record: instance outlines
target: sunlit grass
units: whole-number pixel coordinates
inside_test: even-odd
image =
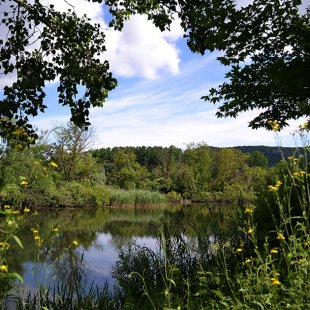
[[[128,190],[116,189],[112,189],[110,193],[110,201],[112,206],[127,206],[146,207],[159,205],[167,203],[166,197],[158,192],[153,192],[145,190]]]

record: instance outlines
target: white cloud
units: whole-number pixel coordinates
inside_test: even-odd
[[[173,145],[182,147],[191,142],[197,143],[203,141],[212,146],[261,145],[276,145],[274,134],[263,129],[253,130],[247,127],[248,123],[258,112],[254,111],[240,114],[237,118],[217,119],[215,115],[216,109],[211,103],[203,102],[200,98],[211,87],[221,82],[227,68],[220,66],[214,59],[216,55],[199,57],[182,66],[180,73],[174,77],[168,75],[162,79],[154,80],[140,80],[139,82],[121,81],[118,89],[110,94],[110,98],[102,109],[96,108],[91,110],[90,120],[96,131],[97,140],[94,148],[120,146],[136,146],[140,145],[150,146],[159,145],[166,146]],[[51,128],[55,121],[66,123],[69,119],[69,110],[57,109],[53,117],[50,113],[36,120],[35,125],[43,129]],[[280,134],[284,146],[295,144],[289,134],[291,128]]]
[[[110,62],[111,71],[118,75],[126,77],[131,77],[136,76],[149,79],[156,79],[163,73],[167,73],[175,75],[179,72],[179,62],[180,64],[179,52],[175,44],[176,40],[182,36],[182,34],[176,20],[174,23],[170,32],[162,32],[153,25],[145,16],[138,15],[133,17],[125,23],[124,28],[121,32],[111,31],[107,31],[107,53],[102,57],[106,57]]]
[[[255,111],[243,113],[237,118],[217,119],[215,115],[216,109],[212,104],[200,100],[201,95],[206,94],[208,89],[222,81],[210,82],[203,82],[202,73],[208,71],[212,73],[217,63],[211,58],[203,57],[187,64],[177,77],[172,77],[161,80],[138,83],[130,89],[126,89],[121,85],[116,96],[112,97],[102,109],[93,109],[91,113],[91,122],[95,126],[98,138],[95,147],[132,146],[150,146],[159,145],[166,146],[173,145],[182,147],[191,142],[197,143],[203,141],[212,146],[261,145],[276,145],[274,133],[262,129],[254,130],[247,127],[249,122],[259,112]],[[293,145],[293,141],[289,134],[292,129],[288,129],[280,134],[284,145]],[[220,75],[225,68],[220,69],[217,64],[217,70]]]

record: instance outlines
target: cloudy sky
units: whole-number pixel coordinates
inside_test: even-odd
[[[110,68],[119,83],[117,89],[111,92],[103,108],[99,109],[91,109],[90,120],[95,129],[97,138],[95,147],[136,146],[141,145],[152,146],[156,145],[185,147],[185,144],[203,142],[215,146],[258,145],[276,145],[274,134],[263,130],[252,130],[247,127],[255,112],[244,113],[235,119],[217,119],[215,115],[216,108],[213,104],[200,100],[201,96],[206,95],[210,87],[216,86],[222,82],[227,68],[223,67],[215,60],[217,53],[207,54],[203,56],[192,54],[187,47],[182,35],[182,30],[177,21],[173,24],[170,32],[161,32],[157,29],[143,16],[136,16],[126,23],[122,33],[106,29],[107,17],[101,5],[77,0],[71,0],[70,3],[74,5],[78,15],[86,13],[89,17],[102,24],[106,31],[106,40],[107,52],[102,57],[110,61]],[[66,123],[69,119],[68,110],[57,107],[56,84],[49,84],[48,89],[47,105],[49,106],[47,113],[39,116],[33,123],[41,129],[51,128],[57,123]],[[290,134],[297,126],[295,122],[291,127],[280,133],[281,144],[287,146],[295,143]],[[48,3],[55,3],[57,9],[64,10],[68,8],[64,1],[55,0]],[[249,0],[239,1],[239,5],[247,4]]]

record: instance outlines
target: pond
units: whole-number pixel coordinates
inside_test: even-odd
[[[231,228],[231,206],[200,206],[172,206],[153,208],[113,208],[62,210],[43,210],[34,215],[29,216],[19,231],[19,235],[24,245],[24,249],[14,248],[9,258],[9,264],[14,267],[14,271],[22,275],[24,279],[24,283],[20,290],[35,292],[39,286],[52,287],[61,282],[65,284],[73,281],[77,271],[86,287],[93,285],[101,287],[107,282],[111,287],[116,284],[111,272],[114,265],[119,259],[120,250],[126,251],[135,244],[143,245],[154,250],[158,247],[158,240],[164,234],[167,238],[179,234],[183,235],[194,244],[198,234],[202,232],[209,238],[220,235],[225,238]]]

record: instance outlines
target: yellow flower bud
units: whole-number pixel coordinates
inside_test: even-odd
[[[6,265],[1,265],[0,267],[0,271],[3,272],[8,272],[8,266]]]

